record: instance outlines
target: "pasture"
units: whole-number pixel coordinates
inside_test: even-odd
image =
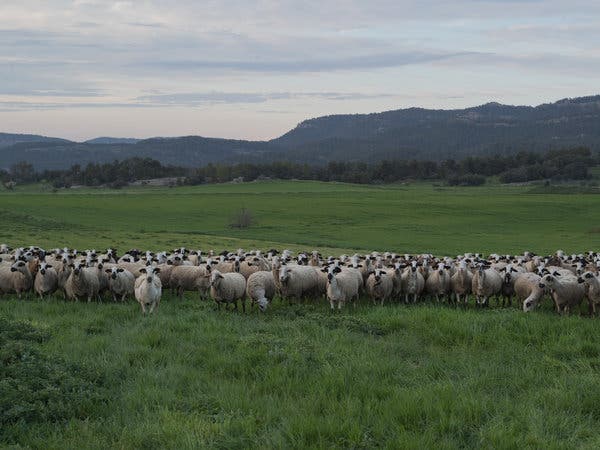
[[[0,297],[0,444],[39,448],[435,448],[485,447],[498,448],[597,448],[600,444],[600,322],[596,319],[556,316],[548,303],[539,311],[525,315],[517,307],[476,310],[472,305],[466,310],[429,303],[376,307],[363,300],[355,307],[331,314],[325,301],[291,304],[276,300],[266,313],[215,311],[212,304],[188,292],[181,301],[167,293],[154,317],[142,317],[137,303],[67,303],[57,297],[46,301]],[[56,193],[39,186],[0,194],[0,241],[15,245],[102,247],[166,249],[181,245],[206,250],[277,247],[337,254],[357,250],[383,250],[455,255],[467,251],[510,253],[528,250],[546,254],[561,248],[570,253],[600,248],[600,195],[529,193],[530,187],[450,188],[430,185],[366,186],[304,182],[274,182],[165,189],[77,190]],[[242,206],[254,212],[257,223],[247,229],[228,228],[229,217]]]

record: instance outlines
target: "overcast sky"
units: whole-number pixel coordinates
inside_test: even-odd
[[[285,132],[304,119],[327,114],[375,112],[414,106],[443,109],[472,106],[492,101],[513,104],[535,105],[566,98],[600,93],[600,2],[585,0],[352,0],[339,1],[231,0],[205,1],[1,0],[0,5],[0,131],[43,134],[81,140],[99,136],[135,137],[196,135],[251,139],[270,139]]]

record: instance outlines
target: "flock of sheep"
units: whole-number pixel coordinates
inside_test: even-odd
[[[524,311],[532,311],[545,298],[551,298],[557,312],[567,314],[587,299],[590,314],[594,314],[600,301],[600,254],[591,251],[584,254],[568,255],[561,251],[549,256],[539,256],[527,251],[522,255],[489,255],[486,259],[479,254],[465,254],[454,257],[436,257],[429,254],[403,255],[387,252],[325,258],[317,251],[293,255],[289,250],[249,251],[224,252],[217,254],[179,248],[169,252],[155,252],[133,249],[120,256],[112,248],[100,253],[93,250],[78,251],[70,248],[46,250],[39,247],[11,248],[4,244],[0,245],[0,293],[16,293],[19,298],[32,290],[41,298],[60,291],[65,299],[94,301],[110,295],[114,301],[125,301],[127,297],[134,297],[140,304],[143,313],[152,313],[159,304],[163,289],[169,289],[181,297],[185,291],[197,291],[201,298],[211,297],[217,305],[232,304],[236,310],[240,299],[244,312],[246,297],[263,312],[276,295],[286,299],[327,299],[332,309],[357,300],[364,293],[376,304],[394,301],[413,303],[425,298],[466,306],[472,295],[477,306],[488,306],[491,298],[510,306],[515,296],[521,303]]]

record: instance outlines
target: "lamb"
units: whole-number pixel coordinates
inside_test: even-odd
[[[275,295],[277,291],[275,280],[271,271],[259,271],[251,274],[247,279],[246,292],[247,295],[253,304],[257,303],[261,311],[265,311]]]
[[[279,271],[279,279],[281,292],[282,296],[289,299],[294,298],[299,299],[319,293],[319,277],[315,268],[311,266],[303,266],[282,264]]]
[[[109,289],[115,302],[117,301],[117,296],[120,297],[120,301],[124,302],[127,295],[135,295],[135,277],[131,272],[126,269],[115,267],[103,269],[108,276]]]
[[[410,267],[405,268],[401,276],[401,291],[405,298],[405,303],[409,304],[409,296],[411,296],[414,304],[423,291],[425,284],[425,280],[418,268],[417,261],[413,261]]]
[[[215,301],[219,309],[222,303],[233,303],[235,309],[237,310],[237,300],[241,299],[243,311],[245,312],[246,278],[237,272],[223,273],[215,269],[210,276],[211,296]]]
[[[488,301],[491,296],[497,296],[500,294],[502,287],[502,277],[495,269],[487,268],[485,264],[480,264],[478,269],[474,274],[472,278],[472,291],[476,296],[477,305],[488,306]]]
[[[155,309],[159,305],[162,294],[162,285],[159,277],[158,276],[160,269],[156,267],[141,268],[141,275],[136,279],[134,291],[135,293],[135,297],[140,304],[143,314],[146,315],[146,308],[149,307],[149,313],[152,314]]]
[[[596,307],[600,302],[600,280],[594,272],[590,271],[587,271],[580,276],[579,275],[578,282],[579,284],[583,284],[585,287],[586,296],[587,296],[590,309],[590,314],[596,315]]]
[[[452,276],[450,280],[451,290],[455,297],[455,301],[459,304],[461,303],[461,297],[465,305],[467,304],[469,295],[470,295],[472,287],[472,274],[468,267],[466,260],[460,260],[457,271]]]
[[[99,282],[96,268],[90,268],[81,263],[74,264],[70,264],[72,270],[65,284],[65,288],[66,298],[72,300],[77,300],[82,297],[87,297],[87,301],[91,302],[92,298],[98,297]]]
[[[446,266],[442,263],[438,263],[436,270],[431,271],[425,282],[425,290],[430,296],[434,296],[439,303],[450,291],[450,274],[449,274]]]
[[[578,277],[571,273],[566,273],[560,274],[555,272],[554,274],[548,274],[543,276],[539,284],[540,288],[544,289],[548,288],[551,289],[551,296],[555,302],[556,311],[560,314],[564,313],[568,314],[573,306],[578,306],[585,295],[585,289],[583,285],[578,283]]]
[[[344,271],[339,267],[328,268],[327,278],[328,276],[327,296],[328,297],[332,311],[335,309],[335,304],[337,301],[338,310],[340,310],[343,304],[354,299],[358,299],[359,291],[359,282],[356,276],[348,271]]]
[[[53,266],[43,261],[40,265],[39,270],[35,277],[34,282],[34,290],[40,297],[42,300],[46,294],[51,294],[57,290],[58,286],[58,275],[56,271]]]
[[[382,307],[385,301],[392,296],[394,285],[392,276],[382,269],[375,269],[370,275],[367,280],[366,287],[368,293],[374,304],[379,300]]]
[[[181,265],[175,266],[172,270],[169,282],[171,288],[177,292],[181,299],[184,291],[198,291],[201,298],[206,298],[210,284],[210,276],[212,267],[210,263],[202,266]]]
[[[20,260],[12,264],[4,264],[0,265],[0,293],[16,293],[20,300],[22,297],[22,293],[30,290],[33,284],[33,278],[29,269],[28,264],[24,261]]]

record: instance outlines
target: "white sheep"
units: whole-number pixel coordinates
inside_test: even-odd
[[[45,262],[42,262],[36,275],[34,281],[34,290],[40,297],[40,299],[43,299],[45,295],[54,293],[58,287],[58,275],[56,271],[53,266]]]
[[[243,311],[245,312],[246,279],[240,274],[236,272],[222,273],[216,269],[211,272],[210,279],[210,290],[211,296],[215,301],[219,309],[222,303],[232,303],[237,311],[237,300],[241,299]]]
[[[596,316],[596,308],[599,303],[600,305],[600,280],[598,276],[594,273],[590,271],[586,271],[586,272],[580,275],[578,279],[578,283],[585,285],[586,296],[587,296],[591,314]]]
[[[90,268],[81,263],[75,263],[70,265],[72,270],[65,284],[65,288],[66,298],[72,300],[76,300],[86,296],[89,303],[94,298],[98,297],[99,282],[96,268]]]
[[[120,297],[121,302],[125,301],[127,295],[135,296],[135,284],[136,278],[131,272],[125,269],[117,267],[113,267],[104,269],[108,277],[109,289],[115,302],[117,301],[117,297]]]
[[[136,300],[140,303],[141,308],[144,315],[146,314],[146,308],[149,307],[149,313],[152,314],[155,309],[159,305],[162,294],[162,285],[158,275],[161,269],[149,266],[141,269],[141,275],[136,279],[134,291]]]
[[[551,296],[554,300],[556,311],[560,314],[562,313],[569,314],[571,308],[580,304],[585,295],[585,289],[583,284],[578,283],[578,277],[568,271],[565,273],[555,273],[543,275],[539,285],[543,289],[551,289]]]
[[[247,279],[246,294],[253,304],[257,303],[261,311],[265,311],[275,295],[277,291],[275,280],[272,271],[259,271],[251,274]]]
[[[467,304],[469,295],[470,295],[472,288],[472,278],[473,276],[469,268],[466,260],[461,260],[458,265],[458,268],[451,277],[450,282],[451,290],[457,303],[461,304],[461,298],[465,305]]]
[[[197,266],[180,265],[173,268],[171,272],[171,276],[169,282],[170,287],[176,291],[181,299],[182,298],[184,291],[198,291],[201,298],[206,298],[210,284],[211,265],[209,262],[208,264]]]
[[[544,289],[539,286],[541,278],[538,274],[530,272],[517,274],[515,278],[514,291],[518,299],[522,301],[523,309],[524,312],[529,312],[535,309],[544,295]]]
[[[22,297],[22,293],[26,293],[32,288],[33,280],[28,264],[24,261],[20,260],[10,264],[0,264],[0,293],[16,293],[20,300]]]
[[[413,303],[415,303],[424,290],[425,280],[422,274],[418,269],[417,261],[412,261],[411,266],[405,268],[401,275],[401,292],[404,296],[405,301],[408,305],[411,295]]]
[[[392,275],[382,269],[375,269],[367,279],[366,286],[367,292],[373,303],[380,302],[381,306],[383,306],[385,301],[392,296],[394,285]]]
[[[303,266],[282,264],[279,270],[279,281],[282,296],[289,299],[293,298],[300,299],[309,296],[314,296],[318,294],[319,290],[319,277],[315,268],[311,266]]]
[[[343,270],[339,267],[330,267],[327,274],[328,280],[327,293],[327,297],[330,303],[331,309],[335,310],[335,303],[337,303],[338,310],[340,310],[343,304],[354,299],[358,299],[359,293],[359,282],[355,274]]]
[[[477,271],[474,274],[472,280],[472,292],[476,297],[477,305],[484,306],[489,306],[488,300],[492,295],[497,297],[500,293],[502,288],[502,277],[497,270],[490,268],[486,268],[485,264],[480,264]]]
[[[439,302],[447,296],[450,290],[450,275],[448,269],[444,264],[440,262],[435,269],[431,271],[425,281],[425,290],[427,294],[435,298]]]

